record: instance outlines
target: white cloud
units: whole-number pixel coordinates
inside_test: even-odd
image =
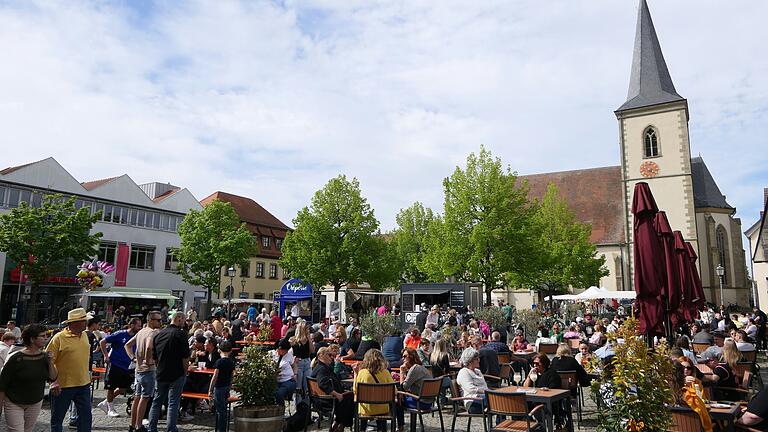
[[[361,2],[317,1],[164,3],[150,10],[140,3],[2,3],[0,11],[0,128],[6,166],[54,156],[81,181],[127,173],[137,181],[167,181],[190,188],[199,199],[219,189],[252,197],[288,223],[328,179],[340,173],[358,177],[384,228],[393,228],[395,213],[417,199],[439,209],[442,199],[441,180],[482,143],[521,174],[618,164],[617,124],[612,111],[625,100],[637,8],[635,1],[463,2]],[[703,155],[724,192],[748,224],[755,218],[763,186],[768,185],[766,141],[768,59],[762,55],[768,31],[761,21],[768,11],[764,2],[736,1],[725,10],[716,0],[664,2],[656,0],[650,6],[675,85],[690,102],[692,151]]]

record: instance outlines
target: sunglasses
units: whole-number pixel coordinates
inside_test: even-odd
[[[543,364],[539,361],[535,361],[534,360],[533,365],[540,365]]]
[[[683,368],[686,370],[692,370],[695,368],[691,366],[684,366]]]

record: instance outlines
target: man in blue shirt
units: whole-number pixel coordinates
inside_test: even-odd
[[[141,319],[137,318],[132,318],[129,322],[129,329],[119,330],[104,338],[100,342],[100,347],[108,367],[104,386],[107,391],[107,398],[96,406],[101,409],[110,417],[118,417],[119,415],[114,409],[113,404],[114,398],[118,395],[123,394],[132,384],[134,380],[133,371],[131,368],[132,362],[125,349],[125,345],[142,327]],[[107,354],[107,345],[110,344],[110,350]]]
[[[257,310],[256,308],[252,303],[247,310],[247,314],[249,322],[255,322],[256,320]]]

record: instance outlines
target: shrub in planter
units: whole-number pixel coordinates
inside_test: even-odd
[[[379,316],[374,309],[368,312],[361,314],[359,321],[363,335],[368,336],[382,345],[385,337],[398,334],[400,331],[399,323],[397,319],[393,314],[389,313]]]
[[[235,426],[235,432],[242,432],[259,430],[259,432],[278,432],[282,429],[284,406],[275,404],[275,396],[277,388],[277,377],[278,369],[269,352],[254,346],[250,346],[245,349],[245,358],[237,368],[233,380],[233,389],[240,393],[241,405],[234,408]]]

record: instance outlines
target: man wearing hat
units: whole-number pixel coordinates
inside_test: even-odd
[[[86,331],[87,321],[93,317],[85,312],[85,308],[76,308],[68,312],[67,319],[63,322],[67,327],[52,337],[46,349],[58,373],[57,380],[50,385],[51,401],[51,432],[61,432],[64,418],[71,402],[75,404],[78,414],[77,428],[78,432],[84,432],[91,431],[92,423],[90,400],[90,385],[91,381],[89,372],[90,358],[90,346]]]
[[[296,388],[296,373],[293,352],[291,345],[286,337],[279,342],[277,349],[271,352],[272,357],[278,366],[278,384],[275,397],[277,404],[283,404],[286,400],[290,400]]]

